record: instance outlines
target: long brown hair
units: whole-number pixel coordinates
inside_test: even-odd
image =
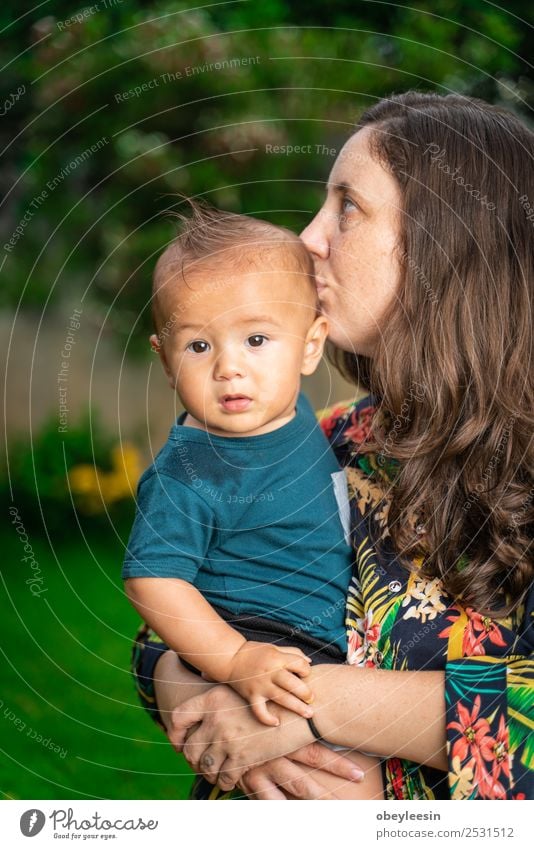
[[[482,612],[503,615],[519,603],[533,579],[534,476],[533,295],[534,267],[534,135],[514,114],[468,97],[411,92],[382,100],[365,112],[357,127],[372,127],[372,154],[397,179],[402,195],[399,250],[401,277],[398,296],[384,324],[387,329],[372,360],[339,352],[336,362],[346,376],[362,378],[379,400],[379,412],[388,412],[389,428],[374,428],[374,440],[361,448],[401,461],[387,520],[393,544],[405,562],[422,555],[424,573],[441,579],[448,594]],[[412,517],[416,515],[422,523],[415,532]]]

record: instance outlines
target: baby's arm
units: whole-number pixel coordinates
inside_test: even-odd
[[[167,644],[182,657],[214,681],[228,683],[248,701],[256,717],[265,724],[278,725],[278,719],[267,709],[267,701],[271,700],[303,716],[312,716],[309,704],[312,699],[312,692],[302,679],[309,673],[309,661],[299,649],[248,641],[223,620],[195,587],[185,580],[172,578],[135,577],[126,579],[126,591],[130,601],[144,619]]]

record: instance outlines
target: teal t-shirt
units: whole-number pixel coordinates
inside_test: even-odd
[[[122,578],[135,577],[179,578],[194,584],[209,602],[236,614],[248,613],[283,622],[346,652],[345,603],[352,570],[346,478],[318,424],[307,399],[300,394],[295,417],[283,427],[263,435],[247,437],[222,437],[182,425],[184,413],[172,428],[169,439],[140,480],[137,495],[137,511],[124,562]]]

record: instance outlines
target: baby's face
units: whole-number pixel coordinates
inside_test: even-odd
[[[315,294],[311,285],[302,280],[302,272],[276,271],[235,272],[221,279],[194,278],[190,289],[181,281],[177,286],[176,324],[164,344],[167,369],[183,405],[196,422],[216,435],[256,435],[274,430],[292,417],[300,386],[300,373],[311,373],[320,359],[326,333],[325,318],[316,319]],[[314,332],[320,337],[319,343],[309,341]],[[310,348],[320,346],[318,356]]]

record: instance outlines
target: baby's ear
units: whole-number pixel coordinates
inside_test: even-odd
[[[322,357],[326,340],[329,330],[328,322],[325,316],[319,315],[314,321],[307,333],[305,341],[304,351],[301,374],[306,375],[310,375],[314,373]]]
[[[156,334],[152,334],[149,339],[151,347],[153,353],[158,354],[163,368],[166,374],[171,387],[171,388],[176,389],[176,383],[172,371],[168,363],[164,349],[160,342],[159,338]]]

